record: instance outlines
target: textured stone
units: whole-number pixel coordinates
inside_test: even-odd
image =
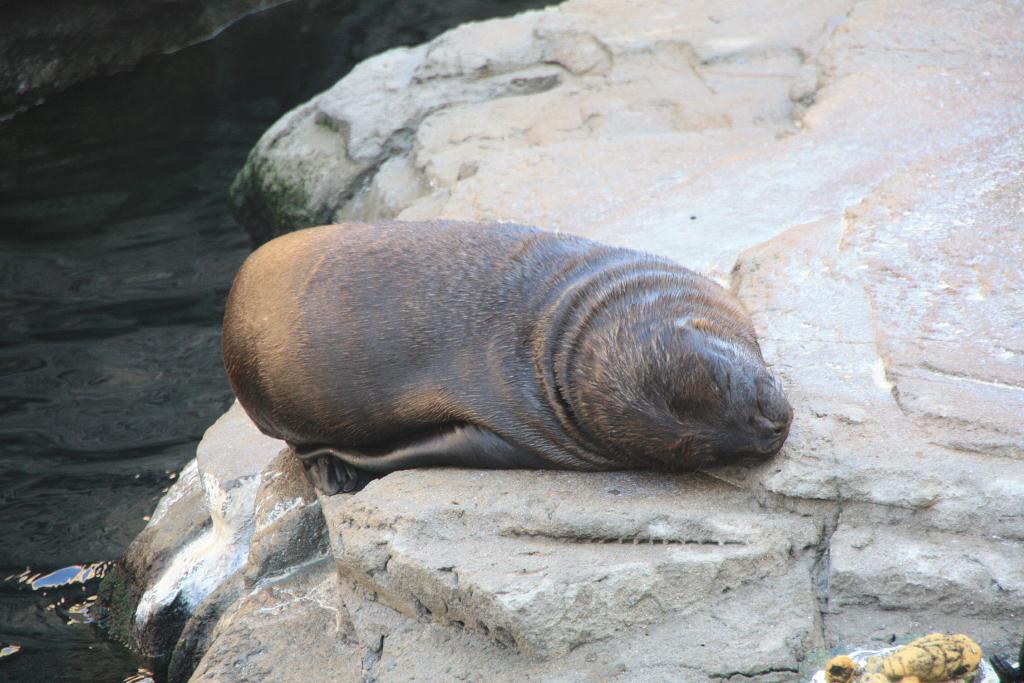
[[[148,524],[133,541],[116,567],[105,578],[103,587],[104,601],[112,613],[111,631],[114,636],[145,653],[169,652],[189,615],[188,608],[171,600],[164,607],[160,619],[137,623],[136,612],[140,599],[169,569],[179,550],[207,531],[212,523],[195,460],[182,469],[175,482],[159,502]]]
[[[231,681],[360,681],[361,664],[355,645],[346,639],[351,630],[348,620],[338,606],[337,578],[329,560],[322,559],[298,566],[288,575],[268,582],[243,595],[218,625],[212,636],[212,644],[190,680],[198,682]]]
[[[236,603],[243,594],[244,582],[240,570],[228,577],[219,577],[216,587],[197,605],[191,609],[189,617],[176,639],[167,659],[167,671],[166,680],[170,683],[183,683],[189,680],[200,660],[210,647],[213,635],[223,615],[228,611],[232,611]],[[166,627],[159,619],[154,621],[158,628]]]
[[[276,583],[306,565],[323,559],[327,553],[327,534],[319,502],[298,461],[286,449],[263,467],[252,513],[253,529],[249,543],[248,554],[240,568],[228,577],[221,575],[208,577],[218,585],[193,611],[175,644],[169,662],[167,679],[171,683],[188,680],[216,637],[221,618],[225,613],[234,614],[241,608],[238,602],[248,590],[261,590],[265,583]],[[245,421],[244,415],[237,418]]]
[[[615,226],[615,211],[684,181],[713,161],[796,131],[788,90],[806,55],[814,53],[847,7],[841,2],[818,3],[811,7],[722,8],[716,3],[654,3],[629,9],[612,2],[576,2],[503,20],[463,25],[420,47],[390,51],[365,61],[337,85],[281,119],[261,138],[231,192],[239,215],[258,239],[298,227],[331,220],[391,216],[507,219],[588,234],[635,247],[645,231],[630,229],[628,240]],[[394,174],[379,172],[389,159],[401,159],[419,178],[397,178],[404,191],[390,190]],[[382,207],[366,200],[365,194],[403,196],[402,202]]]
[[[303,470],[301,463],[288,450],[283,450],[263,471],[254,511],[254,531],[244,569],[245,582],[251,586],[263,578],[287,572],[294,566],[325,555],[328,549],[326,529],[319,501]]]
[[[808,651],[821,646],[815,594],[810,573],[822,529],[811,519],[761,510],[748,495],[703,476],[505,471],[431,470],[396,473],[373,483],[356,496],[336,496],[323,501],[340,575],[353,579],[361,595],[371,595],[377,614],[357,621],[358,639],[369,651],[386,639],[388,667],[396,676],[416,658],[417,644],[390,642],[391,631],[407,620],[461,631],[458,659],[485,651],[499,653],[507,666],[503,679],[571,671],[577,666],[613,672],[622,664],[622,678],[778,672],[783,680],[797,670]],[[447,658],[433,671],[418,670],[428,679],[446,676]],[[714,647],[714,657],[699,658],[701,647]],[[729,636],[712,637],[710,629],[723,629]],[[761,618],[749,619],[752,608]],[[644,653],[637,660],[626,653]]]
[[[283,447],[282,443],[260,433],[236,404],[208,430],[198,448],[196,460],[185,467],[178,480],[158,506],[148,526],[126,551],[118,572],[128,585],[138,587],[131,595],[137,603],[131,616],[118,614],[126,639],[137,643],[149,655],[163,657],[170,655],[185,624],[200,604],[245,565],[255,525],[255,503],[262,472]]]
[[[892,634],[947,629],[968,631],[987,643],[1011,643],[1019,637],[1020,576],[1009,570],[1024,553],[1024,422],[1024,363],[1014,340],[1024,339],[1024,272],[1020,269],[1023,179],[1017,160],[1022,152],[1019,128],[928,158],[883,182],[874,192],[839,217],[797,227],[740,257],[734,282],[765,336],[765,346],[788,383],[798,420],[784,459],[769,470],[737,473],[736,479],[779,495],[839,500],[850,523],[903,528],[884,543],[867,539],[871,551],[855,552],[843,525],[833,538],[832,573],[826,623],[836,640],[851,640],[858,631],[880,641]]]
[[[988,625],[973,636],[980,639],[998,639],[1001,619],[1024,614],[1024,563],[1020,562],[1022,550],[1020,543],[956,535],[902,530],[898,527],[852,527],[842,523],[830,541],[830,605],[840,608],[867,604],[879,610],[898,614],[897,619],[907,620],[908,615],[936,630],[958,629],[957,618],[967,617]]]

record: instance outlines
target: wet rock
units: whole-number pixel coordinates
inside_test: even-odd
[[[218,585],[194,610],[173,647],[168,668],[169,683],[188,680],[213,641],[222,616],[227,612],[233,614],[240,609],[238,602],[248,590],[260,590],[264,579],[273,582],[312,562],[324,559],[327,553],[327,534],[319,503],[299,461],[284,449],[262,470],[252,513],[253,529],[249,542],[248,554],[240,567],[230,576],[211,577]],[[247,420],[243,414],[236,417],[242,424]]]
[[[199,662],[210,646],[212,635],[219,624],[226,611],[233,610],[235,603],[242,596],[245,585],[239,570],[230,576],[219,581],[213,591],[191,610],[188,618],[168,653],[169,657],[165,656],[167,667],[166,680],[170,683],[182,683],[189,680]]]
[[[103,601],[112,614],[111,633],[118,639],[144,652],[164,652],[169,650],[188,616],[188,608],[175,608],[172,598],[164,610],[163,622],[170,625],[157,628],[148,624],[136,625],[135,613],[141,597],[169,568],[179,550],[209,529],[211,520],[195,460],[185,466],[155,509],[148,524],[132,543],[118,564],[107,573],[101,588]]]
[[[288,450],[284,450],[263,470],[260,487],[257,493],[254,515],[254,531],[243,573],[247,586],[252,586],[262,579],[290,571],[294,566],[327,554],[328,542],[321,506],[300,462]]]
[[[208,429],[198,449],[196,460],[186,466],[178,480],[161,501],[146,528],[127,550],[118,568],[117,631],[129,642],[134,643],[150,656],[169,657],[182,630],[199,605],[242,567],[247,557],[255,526],[255,502],[263,471],[282,449],[283,443],[260,434],[237,404]]]
[[[127,607],[119,620],[120,628],[135,645],[166,663],[168,681],[187,681],[213,641],[222,618],[239,610],[239,602],[269,583],[278,584],[300,568],[326,558],[329,544],[320,504],[299,463],[281,442],[262,435],[236,403],[204,436],[195,459],[157,507],[150,524],[127,551],[118,576],[139,588],[119,598]],[[157,555],[161,561],[144,560]]]

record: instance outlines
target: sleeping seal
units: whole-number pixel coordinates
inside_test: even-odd
[[[558,468],[584,470],[697,468],[746,456],[769,457],[779,450],[788,433],[792,412],[781,385],[764,364],[751,321],[736,298],[723,287],[667,259],[523,226],[435,221],[332,225],[297,231],[272,240],[255,251],[241,267],[228,298],[223,337],[225,365],[234,394],[261,431],[286,442],[304,462],[315,486],[327,494],[357,488],[368,476],[404,468],[442,465],[495,468]]]

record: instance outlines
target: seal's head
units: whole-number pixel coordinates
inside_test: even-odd
[[[778,379],[766,368],[748,318],[683,315],[679,317],[649,316],[642,322],[634,315],[606,321],[605,328],[582,344],[573,367],[574,380],[567,401],[582,431],[595,447],[615,451],[615,458],[645,466],[675,469],[700,467],[750,458],[767,458],[777,453],[788,435],[793,413]]]

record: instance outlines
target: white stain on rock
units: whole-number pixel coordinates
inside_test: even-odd
[[[235,481],[230,490],[224,490],[213,476],[205,475],[202,480],[212,518],[211,528],[183,548],[156,582],[141,598],[136,613],[136,624],[140,626],[148,621],[157,609],[167,606],[179,595],[189,608],[193,608],[243,565],[248,553],[250,540],[254,530],[253,509],[260,478],[257,474]]]
[[[142,595],[135,614],[136,627],[141,629],[156,615],[160,608],[169,606],[179,595],[189,610],[197,605],[244,564],[254,530],[255,502],[263,468],[281,449],[282,443],[258,432],[237,403],[209,429],[199,447],[196,459],[183,470],[181,479],[158,507],[160,517],[199,480],[211,521],[210,528],[186,544]],[[282,515],[289,503],[282,503]],[[160,518],[155,514],[153,523]]]

